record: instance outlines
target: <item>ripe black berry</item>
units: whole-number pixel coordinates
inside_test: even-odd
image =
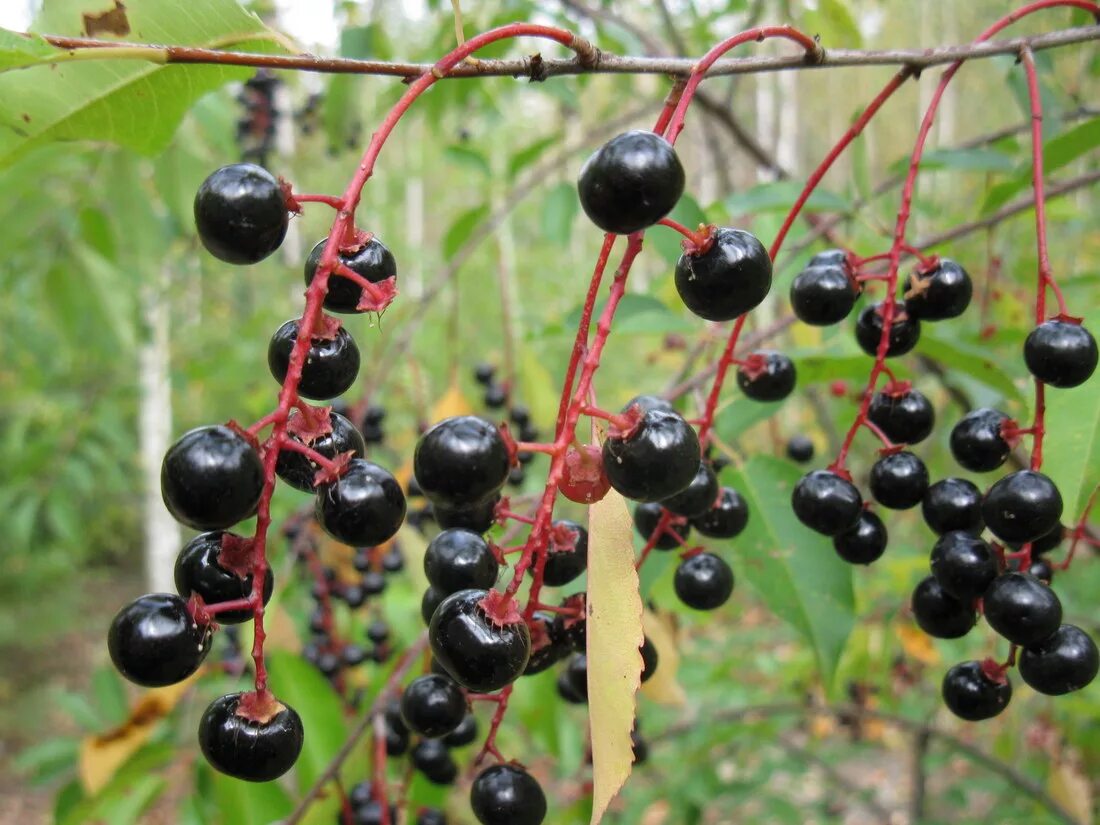
[[[473,588],[485,590],[495,584],[500,568],[485,539],[479,534],[460,528],[452,528],[440,532],[428,545],[423,562],[425,574],[430,584],[438,590],[448,595],[461,590]]]
[[[700,461],[695,476],[687,487],[675,495],[661,501],[661,506],[675,514],[691,518],[701,516],[706,513],[715,505],[719,491],[717,476],[708,461]]]
[[[544,820],[547,810],[546,798],[539,783],[520,766],[512,764],[498,764],[485,769],[476,778],[471,788],[470,801],[474,813],[481,825],[540,825]]]
[[[982,512],[987,526],[999,538],[1007,542],[1024,542],[1031,541],[1047,533],[1058,526],[1063,507],[1062,498],[1056,486],[1046,475],[1032,470],[1022,470],[1010,474],[997,481],[988,491],[983,502]]]
[[[477,739],[478,733],[478,726],[476,717],[471,713],[467,713],[457,727],[441,739],[442,743],[449,748],[458,748],[463,747],[472,743]]]
[[[463,720],[467,711],[467,704],[461,688],[448,677],[436,674],[426,674],[415,679],[405,688],[401,700],[401,715],[405,725],[411,730],[425,737],[438,738],[456,729]]]
[[[679,258],[675,271],[675,284],[682,301],[694,314],[706,320],[720,322],[732,320],[758,306],[770,291],[772,277],[772,264],[766,249],[755,236],[742,230],[723,227],[714,231],[711,246],[701,254],[686,252]]]
[[[886,357],[895,357],[906,354],[916,346],[920,336],[920,321],[907,314],[905,303],[898,301],[895,308],[889,336]],[[877,302],[866,306],[860,313],[857,320],[855,331],[856,340],[862,351],[875,358],[883,332],[882,302]]]
[[[449,594],[439,589],[429,586],[423,595],[421,602],[421,615],[425,625],[429,625],[436,609]]]
[[[1051,636],[1061,624],[1062,612],[1060,601],[1052,589],[1034,577],[1023,573],[1009,572],[997,577],[985,592],[983,599],[984,616],[991,627],[998,633],[1013,643],[1022,646],[1032,646],[1040,643]]]
[[[333,412],[329,416],[331,428],[330,432],[308,441],[307,445],[323,456],[331,460],[346,452],[353,452],[356,457],[363,458],[366,448],[362,435],[346,417]],[[281,479],[296,489],[311,493],[314,489],[314,478],[320,468],[303,454],[289,449],[281,450],[276,463],[276,472]],[[291,434],[292,439],[301,443],[301,438]]]
[[[747,397],[754,400],[765,402],[782,400],[788,396],[796,385],[796,369],[790,358],[778,352],[768,350],[751,353],[738,368],[736,378],[738,386]]]
[[[675,571],[674,588],[677,595],[684,604],[696,610],[711,610],[721,606],[729,599],[734,587],[734,575],[728,564],[720,557],[710,553],[702,552],[683,560]]]
[[[700,445],[694,429],[679,414],[655,410],[645,412],[634,428],[624,436],[612,434],[603,444],[603,463],[606,475],[612,486],[625,497],[639,501],[656,501],[668,498],[684,490],[694,479],[700,460]]]
[[[1049,695],[1060,695],[1080,689],[1091,683],[1100,669],[1100,654],[1095,643],[1087,633],[1073,625],[1063,624],[1048,638],[1034,646],[1023,648],[1018,663],[1021,676],[1026,683],[1038,692]]]
[[[258,720],[241,715],[255,694],[234,693],[216,699],[208,706],[199,723],[199,743],[204,756],[216,770],[239,779],[256,782],[264,782],[276,779],[292,767],[302,748],[304,732],[300,717],[290,706],[275,702],[270,715],[265,714]]]
[[[906,279],[903,289],[906,307],[912,317],[930,321],[938,321],[957,317],[965,311],[971,300],[973,289],[969,275],[956,261],[942,257],[931,270],[914,274]]]
[[[562,674],[563,680],[567,685],[571,694],[585,701],[588,699],[587,665],[587,658],[585,653],[579,653],[571,657]]]
[[[656,528],[663,509],[660,503],[652,502],[636,505],[633,515],[633,522],[638,533],[647,541]],[[658,537],[654,545],[654,549],[661,550],[671,550],[681,546],[681,542],[676,539],[676,534],[685,540],[691,530],[689,526],[681,517],[670,521],[668,525],[668,530],[662,532]]]
[[[962,531],[951,531],[939,538],[933,548],[930,559],[931,571],[943,589],[955,598],[968,604],[982,595],[999,572],[997,558],[988,544],[978,537]]]
[[[200,596],[207,605],[250,597],[253,587],[253,577],[250,572],[243,578],[236,573],[223,567],[219,562],[225,532],[217,531],[200,534],[192,539],[180,552],[176,560],[174,570],[174,581],[178,594],[186,600],[194,593]],[[221,624],[236,624],[252,619],[252,612],[247,609],[222,611],[217,614],[217,622]],[[273,592],[273,575],[269,565],[265,572],[263,600],[266,605]],[[241,537],[230,534],[233,540],[244,541]]]
[[[816,326],[825,326],[837,323],[849,315],[861,290],[852,276],[842,250],[836,250],[842,256],[838,262],[813,263],[799,273],[792,283],[790,290],[790,300],[794,313],[802,322]]]
[[[1037,538],[1031,541],[1031,552],[1033,556],[1045,553],[1056,548],[1061,544],[1065,537],[1065,529],[1063,525],[1059,523],[1050,530]],[[1009,544],[1014,550],[1018,550],[1022,548],[1023,542],[1013,542]]]
[[[123,607],[113,619],[108,635],[108,649],[116,669],[129,680],[143,686],[158,687],[177,683],[194,673],[209,652],[211,635],[207,627],[197,625],[187,608],[186,602],[177,595],[157,593],[143,596]]]
[[[909,389],[899,393],[879,391],[875,393],[868,408],[867,417],[874,424],[893,442],[899,444],[916,444],[928,437],[933,429],[935,418],[934,409],[926,397],[916,389]]]
[[[940,535],[952,531],[959,530],[979,535],[984,528],[984,521],[981,514],[982,495],[976,485],[966,479],[950,477],[940,480],[929,487],[922,501],[922,514],[926,523],[932,531]]]
[[[915,455],[907,450],[883,455],[873,465],[870,474],[869,485],[873,496],[881,505],[894,509],[908,509],[919,504],[928,488],[929,478],[925,464]]]
[[[673,148],[663,137],[644,130],[636,130],[615,136],[587,159],[579,174],[578,187],[581,204],[588,217],[603,231],[618,234],[629,234],[650,227],[671,211],[683,192],[685,181],[684,171]]]
[[[399,483],[387,470],[365,459],[356,458],[351,460],[344,475],[336,481],[318,485],[315,503],[315,514],[319,524],[327,533],[343,543],[355,546],[373,546],[385,542],[395,534],[403,521],[406,511],[406,502]]]
[[[488,363],[482,363],[475,366],[474,373],[474,378],[478,383],[486,386],[491,383],[495,374],[495,367]]]
[[[457,777],[458,771],[457,765],[446,746],[440,741],[436,739],[424,739],[415,745],[410,754],[411,761],[416,769],[430,782],[437,785],[451,785]]]
[[[622,411],[625,412],[635,405],[637,405],[643,413],[652,410],[659,410],[664,412],[675,413],[676,411],[671,402],[663,398],[652,395],[642,394],[634,397],[623,406]]]
[[[578,693],[574,687],[566,672],[562,671],[558,676],[556,682],[556,688],[559,696],[568,703],[580,705],[587,703],[587,695]]]
[[[787,444],[786,449],[787,456],[792,460],[798,463],[805,463],[813,459],[815,449],[813,441],[808,437],[804,435],[796,435],[791,437]]]
[[[342,325],[332,337],[312,338],[303,367],[298,392],[303,397],[316,400],[327,400],[343,394],[355,383],[360,367],[360,352],[350,333]],[[281,384],[285,381],[291,357],[299,332],[299,320],[294,319],[284,323],[272,336],[268,350],[268,364],[272,376]]]
[[[551,527],[543,578],[545,584],[552,586],[562,586],[574,580],[586,570],[588,553],[588,531],[577,523],[566,520],[556,520]]]
[[[383,825],[383,804],[375,799],[368,799],[357,804],[353,800],[353,819],[351,825]],[[390,804],[389,821],[391,825],[397,822],[397,807]],[[339,825],[347,825],[344,821],[342,812],[338,821]],[[366,786],[371,793],[371,785],[368,781],[360,784]]]
[[[548,612],[536,611],[532,617],[529,627],[531,639],[531,653],[523,675],[531,675],[542,672],[568,655],[572,650],[572,643],[559,616]]]
[[[846,262],[848,258],[847,252],[844,249],[836,248],[821,251],[813,256],[807,264],[807,268],[814,266],[836,264],[840,264]]]
[[[523,671],[530,654],[531,641],[527,625],[518,616],[504,621],[488,615],[482,603],[490,594],[484,590],[470,590],[458,591],[443,600],[433,614],[429,629],[429,640],[435,657],[460,685],[477,692],[493,692],[513,682]]]
[[[448,825],[448,821],[444,812],[436,808],[423,808],[418,812],[415,825]]]
[[[863,511],[863,501],[858,489],[849,481],[828,470],[814,470],[803,476],[792,491],[792,506],[796,516],[804,525],[817,532],[830,536],[835,535],[854,526]]]
[[[508,393],[504,386],[496,383],[492,383],[487,386],[483,395],[483,401],[486,407],[490,409],[500,409],[506,405],[508,398]]]
[[[631,737],[633,759],[634,765],[640,765],[645,763],[648,759],[649,752],[647,743],[636,730],[632,730]]]
[[[425,495],[434,503],[450,507],[462,507],[480,503],[501,489],[507,479],[510,466],[509,454],[503,439],[496,427],[482,419],[472,416],[457,416],[440,421],[423,434],[417,444],[414,455],[414,474]]]
[[[988,408],[982,408],[968,413],[953,427],[950,437],[950,448],[955,459],[963,468],[976,472],[990,471],[1001,466],[1007,458],[1011,448],[1002,433],[1003,426],[1010,420],[1008,416],[1000,411]]]
[[[882,521],[875,513],[864,510],[855,526],[835,535],[833,539],[833,545],[838,555],[844,560],[852,564],[869,564],[880,558],[886,548],[888,536],[886,528]]]
[[[228,427],[219,425],[197,428],[186,433],[166,452],[161,469],[161,492],[166,507],[177,520],[197,530],[225,529],[254,514],[263,486],[263,466],[255,449],[243,436]]]
[[[1053,565],[1046,558],[1038,557],[1033,560],[1026,572],[1048,586],[1052,584],[1054,573]]]
[[[716,502],[712,505],[711,509],[702,515],[691,519],[690,524],[702,534],[712,538],[733,538],[740,534],[747,524],[749,516],[747,504],[737,491],[729,487],[722,487]]]
[[[998,682],[986,675],[981,662],[971,660],[956,665],[949,669],[942,682],[942,696],[949,710],[957,716],[968,721],[979,721],[997,716],[1008,705],[1012,694],[1011,684],[1003,674]]]
[[[494,523],[496,506],[500,500],[500,493],[494,493],[483,501],[469,506],[451,507],[440,504],[434,505],[433,512],[436,523],[443,529],[463,529],[477,533],[486,533]]]
[[[1031,374],[1037,379],[1055,387],[1066,388],[1076,387],[1086,382],[1092,375],[1098,363],[1098,350],[1096,341],[1090,332],[1079,323],[1051,318],[1030,331],[1024,345],[1024,359]]]
[[[398,274],[393,254],[378,239],[373,237],[358,250],[349,253],[339,252],[339,261],[356,273],[372,283],[378,283]],[[327,293],[324,300],[324,307],[330,311],[344,313],[357,313],[362,294],[362,288],[349,279],[333,273],[329,276]],[[327,239],[318,242],[308,256],[304,270],[305,281],[308,286],[314,279]]]
[[[928,576],[919,583],[912,594],[911,607],[918,625],[928,634],[937,638],[950,639],[964,637],[977,622],[977,614],[971,603],[958,600],[945,591],[934,576]]]
[[[639,649],[642,659],[641,681],[644,685],[656,672],[657,667],[659,663],[659,655],[655,646],[648,637],[644,637],[643,642]]]
[[[289,219],[285,196],[279,181],[266,170],[253,164],[239,163],[222,167],[214,172],[201,184],[194,201],[194,216],[199,236],[205,248],[218,259],[233,264],[252,264],[261,261],[279,248],[287,231]]]

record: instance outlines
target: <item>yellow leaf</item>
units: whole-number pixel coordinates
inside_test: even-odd
[[[648,699],[658,703],[677,706],[683,706],[686,702],[686,692],[676,679],[679,662],[679,653],[677,647],[676,632],[671,614],[658,614],[646,608],[642,617],[642,624],[645,635],[657,650],[658,658],[658,666],[653,675],[641,687],[642,694]]]
[[[1081,825],[1092,825],[1093,821],[1092,810],[1093,806],[1092,789],[1088,779],[1081,770],[1077,759],[1058,759],[1053,765],[1048,778],[1047,789],[1051,797],[1056,801]]]
[[[179,684],[148,690],[133,704],[129,717],[119,727],[99,735],[86,737],[82,740],[78,760],[78,775],[86,796],[92,796],[104,788],[120,767],[149,740],[157,724],[170,713],[201,673],[201,670]]]
[[[445,418],[471,414],[472,407],[461,391],[455,380],[441,398],[437,400],[432,409],[430,423],[433,424]]]
[[[930,637],[913,624],[903,622],[895,625],[895,633],[901,644],[906,656],[928,666],[934,666],[940,663],[941,658],[939,652],[933,644]]]
[[[639,592],[639,580],[635,569],[631,517],[622,496],[612,489],[604,498],[589,508],[589,543],[587,617],[588,690],[593,772],[593,807],[590,825],[600,822],[611,801],[623,786],[631,771],[633,756],[630,734],[634,723],[635,696],[640,683],[643,608]]]

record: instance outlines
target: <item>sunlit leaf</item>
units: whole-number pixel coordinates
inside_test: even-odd
[[[1056,483],[1063,498],[1064,508],[1063,522],[1069,524],[1079,518],[1094,487],[1100,483],[1100,380],[1093,379],[1082,386],[1071,389],[1048,389],[1045,422],[1047,435],[1043,443],[1043,470]]]

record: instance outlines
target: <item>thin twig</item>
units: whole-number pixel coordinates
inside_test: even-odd
[[[863,787],[844,776],[831,762],[788,737],[777,736],[775,742],[792,756],[810,766],[819,769],[827,780],[841,789],[851,796],[858,797],[858,804],[866,808],[884,825],[890,825],[893,815],[874,796],[874,787],[869,788]],[[915,824],[916,820],[911,820]]]

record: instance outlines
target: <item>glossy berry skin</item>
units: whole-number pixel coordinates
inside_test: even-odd
[[[458,726],[449,733],[442,737],[442,743],[449,748],[457,748],[466,746],[474,742],[478,736],[478,726],[476,717],[471,713],[468,712]]]
[[[603,464],[606,475],[612,487],[627,498],[643,502],[658,501],[674,495],[685,489],[695,477],[700,458],[700,445],[695,431],[679,414],[653,410],[645,412],[635,428],[625,436],[609,436],[603,444]]]
[[[1057,596],[1050,587],[1029,574],[1010,572],[997,577],[985,592],[983,599],[984,616],[991,627],[1010,642],[1024,647],[1039,644],[1051,636],[1061,625],[1062,607]]]
[[[213,701],[204,712],[199,724],[199,744],[206,759],[215,769],[238,779],[255,782],[271,781],[286,773],[294,764],[301,750],[304,738],[304,729],[299,715],[288,705],[280,705],[276,714],[267,722],[254,721],[238,714],[238,708],[244,694],[236,693],[223,696]]]
[[[652,642],[648,637],[643,637],[643,643],[639,648],[642,659],[641,684],[647,682],[656,672],[659,661],[659,655],[656,648]]]
[[[834,263],[813,264],[802,270],[792,283],[789,295],[793,311],[802,322],[815,326],[827,326],[840,322],[849,315],[860,292],[859,285],[851,276],[846,263],[843,259]]]
[[[1033,557],[1050,551],[1058,547],[1063,541],[1065,537],[1065,529],[1063,525],[1059,523],[1047,532],[1031,541],[1031,551]],[[1023,543],[1014,542],[1009,545],[1016,551],[1022,548]]]
[[[981,662],[971,660],[956,665],[949,669],[944,678],[941,690],[944,701],[949,710],[957,716],[968,721],[979,721],[991,718],[1001,713],[1008,704],[1012,695],[1011,683],[1005,678],[1003,683],[995,682],[983,673]]]
[[[310,343],[298,388],[299,395],[314,400],[328,400],[343,394],[355,383],[360,367],[360,352],[353,338],[344,327],[340,327],[332,339],[313,338]],[[269,342],[268,355],[269,370],[278,383],[283,384],[288,372],[292,352],[299,334],[299,320],[293,319],[284,323],[274,334]]]
[[[383,825],[383,805],[378,801],[371,798],[358,804],[353,803],[353,817],[351,825]],[[397,821],[397,807],[390,804],[390,816],[389,821],[391,825]],[[337,819],[338,825],[347,825],[343,818],[343,811]],[[367,785],[369,790],[369,783],[362,783]]]
[[[955,459],[963,468],[976,472],[990,471],[1001,466],[1007,458],[1011,448],[1002,434],[1002,428],[1009,421],[1009,417],[1000,411],[988,408],[982,408],[968,413],[953,427],[950,437],[950,448]]]
[[[571,445],[566,451],[561,479],[558,483],[558,487],[563,496],[571,501],[582,504],[591,504],[604,498],[610,487],[603,465],[602,455],[598,447],[591,445],[582,445],[578,448]]]
[[[717,477],[709,462],[701,460],[694,478],[686,488],[679,493],[660,502],[663,507],[675,514],[691,518],[703,515],[713,507],[718,497],[719,487]]]
[[[579,653],[571,657],[565,669],[562,673],[563,679],[572,695],[587,701],[588,697],[587,666],[587,658],[585,653]]]
[[[495,691],[509,684],[522,674],[530,654],[531,643],[528,626],[521,620],[496,625],[479,603],[488,596],[487,591],[470,589],[451,594],[435,609],[429,628],[429,639],[433,653],[438,661],[460,685],[472,691],[484,693]]]
[[[754,235],[739,229],[723,227],[714,231],[711,245],[703,254],[683,253],[679,259],[675,269],[675,284],[681,299],[690,311],[705,320],[717,322],[730,321],[758,306],[769,292],[772,280],[772,264],[766,249]]]
[[[572,652],[573,646],[559,616],[548,612],[536,611],[532,617],[529,629],[532,641],[531,652],[528,662],[524,670],[524,675],[533,675],[543,671],[560,661]]]
[[[788,458],[798,463],[806,463],[812,460],[815,452],[814,443],[809,437],[802,435],[797,435],[788,440],[786,447],[786,451]]]
[[[941,258],[932,270],[907,278],[903,288],[907,310],[915,318],[931,321],[939,321],[958,317],[966,310],[972,298],[973,288],[969,274],[956,262],[947,258]]]
[[[401,717],[407,727],[412,731],[426,737],[437,738],[448,734],[460,725],[467,713],[467,704],[461,688],[452,680],[439,674],[426,674],[415,679],[405,688],[401,700]]]
[[[764,359],[764,371],[749,370],[744,363],[738,367],[736,378],[738,386],[749,399],[765,402],[778,401],[787,397],[793,390],[796,384],[796,372],[794,364],[789,357],[774,351],[761,351],[749,357],[760,356]]]
[[[838,534],[833,537],[833,545],[839,557],[851,564],[870,564],[881,557],[886,548],[888,535],[885,525],[875,513],[865,510],[860,516],[855,526]]]
[[[677,595],[684,604],[696,610],[711,610],[721,606],[729,599],[734,587],[734,575],[728,564],[720,557],[710,553],[703,552],[682,561],[675,571],[674,580],[674,589]]]
[[[931,571],[942,588],[953,597],[965,603],[970,603],[982,595],[998,574],[998,561],[990,546],[978,537],[962,531],[952,531],[941,536],[934,546],[930,558]]]
[[[863,510],[863,501],[858,489],[850,482],[827,470],[814,470],[803,476],[792,491],[792,505],[795,515],[806,526],[822,535],[833,536],[855,526]]]
[[[225,529],[253,515],[262,492],[264,471],[258,453],[244,437],[228,427],[219,425],[198,428],[185,433],[165,454],[161,471],[161,490],[165,505],[175,519],[197,530],[212,530]]]
[[[556,687],[559,697],[568,703],[578,705],[586,704],[587,700],[587,695],[577,693],[571,681],[568,676],[567,672],[563,671],[558,676],[556,683]]]
[[[734,538],[742,532],[747,524],[749,516],[747,504],[737,491],[729,487],[721,487],[717,500],[707,512],[690,520],[690,525],[704,535],[713,538]]]
[[[415,825],[448,825],[448,821],[446,815],[440,810],[436,808],[423,808],[418,813]]]
[[[867,417],[874,424],[895,444],[916,444],[927,438],[932,432],[935,421],[935,414],[932,405],[924,395],[915,389],[911,389],[901,394],[893,394],[879,391],[875,393],[868,408]]]
[[[983,502],[982,512],[987,526],[997,537],[1007,542],[1017,543],[1031,541],[1047,533],[1059,525],[1063,507],[1061,495],[1054,483],[1044,474],[1031,470],[1022,470],[1010,474],[997,481],[987,492]]]
[[[366,445],[358,429],[345,417],[334,412],[330,416],[331,431],[309,442],[308,446],[329,460],[350,451],[359,459],[365,455]],[[314,489],[314,478],[320,468],[303,454],[284,448],[280,453],[276,462],[276,472],[281,479],[296,489],[311,493]],[[299,438],[290,436],[300,442]]]
[[[972,605],[959,600],[947,593],[933,576],[928,576],[919,583],[912,594],[911,607],[915,618],[920,628],[933,637],[945,639],[961,638],[967,634],[977,621],[977,613]]]
[[[423,594],[421,602],[421,615],[425,625],[429,625],[436,609],[449,594],[439,589],[430,586]]]
[[[636,130],[615,136],[589,157],[579,173],[578,188],[581,205],[588,217],[605,233],[628,234],[650,227],[670,212],[682,194],[685,182],[684,170],[673,148],[664,138],[649,131]]]
[[[1069,388],[1083,384],[1093,375],[1098,362],[1098,346],[1092,334],[1081,324],[1051,318],[1030,331],[1024,345],[1024,359],[1028,369],[1035,378],[1054,387]]]
[[[221,566],[219,561],[224,533],[217,531],[199,534],[183,547],[176,559],[174,570],[174,582],[178,593],[185,601],[194,593],[200,596],[206,605],[250,597],[253,587],[253,577],[251,573],[243,578]],[[253,614],[249,609],[218,611],[216,621],[220,624],[237,624],[250,620]],[[264,578],[264,603],[268,603],[273,591],[273,573],[268,565]]]
[[[351,459],[344,475],[336,481],[318,485],[315,503],[315,515],[320,526],[331,536],[341,542],[355,546],[373,546],[381,544],[394,536],[405,517],[406,501],[399,483],[387,470],[365,459]]]
[[[622,411],[626,412],[633,406],[637,405],[643,413],[652,410],[658,410],[670,413],[675,413],[676,411],[672,403],[665,399],[658,396],[642,394],[634,397],[622,407]]]
[[[357,274],[372,283],[378,283],[397,275],[396,263],[392,254],[377,238],[372,238],[356,252],[339,253],[339,261]],[[358,305],[362,296],[362,288],[349,279],[334,273],[329,276],[327,285],[328,289],[323,304],[325,309],[341,313],[359,313]],[[316,244],[308,256],[304,270],[305,284],[309,286],[315,276],[327,239],[323,239]]]
[[[1054,568],[1048,560],[1039,556],[1030,564],[1026,572],[1040,581],[1049,587],[1052,583],[1054,575]]]
[[[443,529],[462,529],[481,534],[488,532],[495,520],[495,509],[500,500],[500,493],[494,493],[488,498],[481,502],[469,506],[451,507],[440,504],[434,505],[433,512],[436,523]]]
[[[633,522],[638,533],[642,536],[647,542],[656,528],[663,509],[660,503],[652,502],[636,505],[633,515]],[[669,523],[668,530],[661,532],[654,545],[655,550],[673,550],[683,545],[676,538],[676,534],[685,540],[690,532],[690,525],[678,519]]]
[[[916,455],[907,451],[901,451],[883,456],[872,466],[869,483],[872,494],[879,503],[892,509],[909,509],[920,503],[928,488],[929,478],[925,465]]]
[[[550,586],[562,586],[573,581],[586,570],[588,554],[588,531],[577,523],[567,520],[558,520],[552,523],[550,541],[548,545],[543,578],[544,583]]]
[[[414,474],[423,492],[433,503],[451,507],[464,507],[482,502],[501,489],[508,478],[510,459],[503,439],[496,427],[484,420],[473,416],[457,416],[440,421],[423,434],[417,444],[414,455]]]
[[[982,495],[978,487],[966,479],[949,477],[930,485],[921,502],[923,517],[929,528],[939,535],[958,529],[978,536],[984,528],[984,520],[981,513]]]
[[[195,672],[210,650],[211,634],[207,627],[197,625],[189,612],[185,601],[177,595],[157,593],[142,596],[122,608],[115,616],[108,633],[108,648],[114,667],[129,680],[145,687],[158,687],[178,683]]]
[[[424,739],[415,745],[410,754],[410,758],[415,768],[431,783],[437,785],[451,785],[457,777],[458,769],[456,764],[448,749],[441,741],[434,739]]]
[[[814,266],[824,265],[841,264],[846,262],[848,256],[845,250],[838,248],[826,249],[814,255],[807,264],[807,268]]]
[[[460,528],[454,528],[441,531],[431,540],[425,553],[423,565],[426,577],[433,587],[446,594],[472,588],[487,589],[495,584],[500,568],[485,539],[479,534]]]
[[[287,231],[289,219],[285,196],[278,180],[266,170],[253,164],[239,163],[222,167],[214,172],[201,184],[194,201],[194,217],[199,236],[205,248],[218,259],[233,264],[254,264],[271,255],[281,244]]]
[[[475,779],[470,791],[470,804],[480,825],[539,825],[544,821],[547,810],[546,798],[538,782],[520,766],[511,764],[498,764],[485,769]]]
[[[920,336],[920,321],[908,315],[904,302],[898,301],[895,308],[889,336],[886,357],[897,357],[908,353],[916,346]],[[883,332],[882,301],[867,305],[859,314],[855,329],[856,340],[860,347],[866,354],[875,358]]]
[[[1061,695],[1081,689],[1093,681],[1100,669],[1100,654],[1095,643],[1087,633],[1073,625],[1063,624],[1047,639],[1034,646],[1023,648],[1018,661],[1020,674],[1024,681],[1035,690],[1046,695]]]

